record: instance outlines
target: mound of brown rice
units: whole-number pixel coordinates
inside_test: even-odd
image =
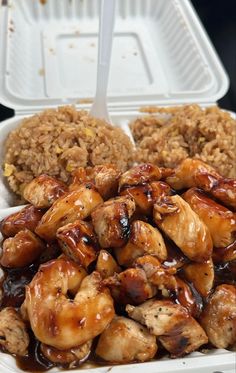
[[[10,186],[12,190],[20,194],[24,185],[30,181],[34,177],[43,173],[56,177],[66,182],[74,169],[80,166],[94,165],[108,163],[116,163],[121,170],[125,170],[132,164],[133,158],[133,146],[127,135],[120,129],[112,126],[103,121],[90,117],[86,111],[77,111],[72,107],[67,106],[56,109],[47,110],[37,115],[23,120],[19,127],[10,133],[5,145],[4,174],[7,178]]]
[[[169,109],[159,108],[143,108],[142,111],[150,114],[137,119],[130,124],[130,127],[137,145],[136,155],[135,159],[140,162],[150,162],[165,167],[175,167],[184,159],[188,157],[193,157],[198,158],[211,165],[222,175],[226,177],[236,177],[236,121],[231,117],[229,113],[223,111],[216,107],[211,107],[204,110],[197,105],[189,105],[191,106],[173,107]]]

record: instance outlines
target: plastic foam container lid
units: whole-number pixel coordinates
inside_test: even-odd
[[[229,84],[227,75],[189,0],[117,0],[117,13],[108,93],[109,109],[113,122],[126,131],[129,121],[141,114],[137,111],[141,106],[152,105],[173,105],[196,103],[205,106],[213,104],[226,93]],[[97,45],[99,0],[48,0],[44,6],[39,0],[9,0],[7,6],[0,7],[0,102],[15,110],[15,117],[0,123],[0,164],[2,160],[3,144],[8,133],[19,124],[22,117],[36,113],[46,108],[69,104],[73,104],[79,109],[89,109],[95,93],[97,54]],[[230,373],[235,372],[235,353],[224,350],[215,349],[206,354],[195,352],[183,358],[174,360],[164,359],[154,362],[108,367],[91,368],[92,372],[103,373],[111,370],[115,373],[122,372],[142,372],[147,369],[150,373],[158,372],[213,373],[219,372]],[[0,169],[0,219],[18,209],[12,206],[12,198],[5,184]],[[1,373],[22,372],[16,366],[13,358],[6,354],[0,354],[0,369]],[[88,367],[83,371],[89,372]]]

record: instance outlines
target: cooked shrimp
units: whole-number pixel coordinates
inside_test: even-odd
[[[158,229],[147,223],[140,220],[137,220],[131,223],[130,234],[128,242],[124,247],[115,250],[115,254],[119,264],[127,266],[131,265],[136,258],[146,254],[150,254],[155,256],[162,261],[167,258],[167,252],[165,244],[162,236]]]
[[[165,178],[173,173],[173,170],[165,168],[160,168],[152,164],[148,163],[144,164],[141,164],[133,167],[129,170],[122,174],[119,181],[119,190],[122,190],[123,187],[146,184],[145,183],[153,181],[158,181],[163,178]]]
[[[107,201],[100,205],[92,212],[91,216],[95,231],[98,236],[99,243],[102,248],[116,247],[120,247],[126,243],[128,239],[129,235],[130,227],[129,220],[135,210],[135,202],[131,198],[127,196],[119,197]]]
[[[2,248],[2,255],[0,258],[0,264],[4,267],[14,268],[21,267],[31,264],[36,260],[45,249],[45,245],[34,233],[27,229],[24,229],[16,234],[14,237],[7,238],[3,243]]]
[[[195,212],[191,208],[187,202],[179,196],[177,195],[163,198],[156,202],[154,206],[154,221],[175,243],[188,258],[194,261],[203,262],[207,260],[211,257],[213,246],[211,236],[207,226],[203,223]]]
[[[53,203],[67,191],[67,186],[62,182],[54,178],[44,174],[43,174],[33,179],[30,183],[26,185],[23,192],[23,196],[25,200],[29,202],[37,208],[46,208],[50,207]]]
[[[0,346],[1,346],[12,354],[23,356],[27,355],[29,342],[29,338],[26,327],[22,319],[15,309],[11,307],[7,307],[0,311]]]
[[[98,191],[105,200],[109,198],[113,197],[117,194],[118,186],[118,181],[121,173],[118,168],[114,165],[110,164],[104,165],[98,165],[92,168],[88,167],[85,169],[79,168],[73,172],[73,178],[72,183],[69,187],[70,190],[76,190],[81,183],[81,182],[90,181],[93,183]]]
[[[199,348],[203,344],[207,343],[208,339],[203,329],[194,318],[190,316],[185,308],[168,300],[149,300],[139,306],[126,305],[126,310],[129,316],[147,327],[151,333],[157,336],[163,346],[170,352],[172,357],[182,356]]]
[[[224,284],[217,287],[210,299],[209,302],[203,311],[200,317],[200,322],[202,326],[205,330],[209,338],[209,340],[215,347],[220,348],[226,348],[232,345],[236,342],[236,286]]]
[[[206,196],[202,191],[196,188],[192,188],[182,195],[182,196],[188,203],[191,207],[198,215],[202,221],[206,224],[210,232],[214,246],[215,247],[224,247],[229,245],[235,240],[236,236],[236,217],[234,213],[214,201]]]
[[[51,207],[43,216],[36,229],[36,232],[38,235],[46,240],[51,241],[55,239],[58,228],[79,219],[83,219],[89,216],[92,210],[99,204],[103,202],[102,198],[95,188],[91,183],[82,184],[77,190],[65,194],[57,200],[54,203]]]
[[[66,258],[59,258],[40,266],[39,270],[31,282],[26,288],[26,296],[23,309],[25,309],[33,331],[37,339],[43,343],[61,350],[65,350],[73,348],[83,344],[91,340],[102,332],[111,321],[114,316],[114,311],[113,300],[110,295],[109,290],[103,286],[101,277],[98,272],[94,272],[90,275],[84,278],[85,272],[79,265]],[[68,297],[68,293],[76,294],[73,300]]]
[[[108,327],[104,331],[99,338],[98,344],[96,350],[96,354],[105,360],[114,363],[129,363],[135,361],[144,362],[153,358],[157,350],[157,345],[155,336],[151,335],[145,327],[136,322],[125,317],[116,316]]]
[[[8,236],[6,237],[14,236],[20,231],[26,228],[33,232],[34,232],[38,224],[44,213],[42,210],[38,209],[33,206],[29,205],[31,206],[27,206],[18,212],[10,215],[1,221],[0,226],[0,232],[1,232],[3,236]]]
[[[97,256],[96,252],[98,249],[98,243],[91,224],[87,222],[81,220],[77,220],[73,223],[71,223],[59,228],[56,234],[59,244],[63,252],[67,255],[73,260],[81,265],[86,268],[95,260]]]
[[[58,350],[53,347],[43,344],[40,345],[40,348],[44,356],[49,360],[54,363],[66,364],[70,364],[70,368],[74,367],[77,364],[82,361],[84,362],[85,360],[89,355],[91,351],[92,341],[89,341],[81,345],[68,350]]]
[[[96,271],[98,271],[101,275],[103,279],[111,276],[115,274],[113,273],[119,273],[121,272],[121,268],[120,268],[111,254],[107,251],[102,249],[99,253],[96,264]]]
[[[199,186],[196,180],[196,176],[203,174],[207,174],[215,179],[220,179],[221,177],[215,170],[215,169],[202,161],[195,159],[187,158],[181,162],[179,166],[177,166],[172,175],[166,178],[166,182],[173,188],[177,190]]]

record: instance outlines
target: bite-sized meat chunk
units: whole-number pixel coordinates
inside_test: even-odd
[[[210,233],[207,227],[200,219],[198,215],[194,212],[186,201],[176,194],[175,196],[164,197],[164,198],[157,201],[154,206],[154,220],[158,227],[162,229],[169,238],[171,238],[186,256],[190,259],[197,262],[203,262],[207,260],[211,257],[213,246]]]
[[[138,306],[127,305],[126,310],[131,318],[146,326],[150,332],[158,337],[162,345],[170,352],[172,357],[178,357],[196,350],[202,345],[208,342],[208,339],[203,329],[193,317],[189,315],[189,314],[185,308],[168,300],[150,300]]]
[[[122,190],[123,187],[138,185],[144,184],[148,182],[162,180],[160,179],[165,178],[173,173],[173,170],[165,168],[160,168],[154,165],[149,163],[144,163],[146,164],[141,164],[133,167],[129,170],[122,174],[119,181],[119,190]]]
[[[229,245],[224,248],[214,248],[213,254],[212,258],[214,263],[224,263],[234,261],[236,260],[236,240],[231,244]]]
[[[202,313],[200,318],[200,322],[205,331],[208,336],[209,340],[215,347],[220,348],[226,348],[236,343],[236,286],[224,284],[217,287],[216,289]]]
[[[58,229],[56,236],[59,244],[63,252],[72,259],[86,268],[96,259],[97,255],[98,245],[96,236],[90,223],[81,220],[77,220],[73,223],[70,223]]]
[[[171,189],[169,185],[162,181],[154,181],[143,185],[129,186],[121,190],[120,195],[127,195],[133,198],[137,207],[137,211],[143,214],[148,215],[152,214],[153,206],[155,201],[162,196],[170,195],[172,193]]]
[[[194,285],[194,286],[201,296],[206,297],[208,296],[213,287],[214,283],[214,268],[213,264],[212,259],[210,259],[204,263],[192,263],[188,264],[183,267],[183,271],[186,279]]]
[[[50,346],[43,344],[40,345],[40,347],[41,351],[45,357],[49,360],[54,363],[65,364],[70,364],[68,368],[72,368],[75,366],[81,361],[85,361],[86,357],[88,357],[91,351],[92,344],[92,340],[74,348],[67,350],[59,350]]]
[[[99,253],[96,264],[96,271],[97,271],[101,274],[102,278],[107,278],[114,275],[115,273],[119,273],[121,272],[121,268],[120,268],[111,254],[107,251],[103,249],[99,251]]]
[[[177,291],[177,283],[174,275],[177,271],[173,268],[166,268],[162,266],[158,259],[150,255],[146,255],[135,259],[134,266],[143,269],[149,282],[158,288],[158,290],[162,290],[162,296],[169,297],[169,291]]]
[[[23,356],[27,356],[29,342],[29,338],[26,327],[23,321],[20,316],[15,309],[11,307],[8,307],[3,309],[0,313],[0,345],[6,350],[12,354]]]
[[[36,207],[29,205],[31,206],[27,206],[18,212],[10,215],[6,218],[1,221],[0,226],[0,232],[1,232],[3,236],[5,236],[9,237],[14,236],[20,231],[24,229],[28,229],[34,232],[36,228],[44,213],[42,210],[35,208]]]
[[[112,363],[119,363],[142,362],[147,361],[153,358],[157,350],[157,345],[155,336],[151,335],[147,329],[143,326],[134,321],[127,318],[126,317],[116,316],[111,323],[100,336],[96,350],[96,354],[103,359]]]
[[[37,208],[47,208],[51,206],[54,202],[66,192],[68,188],[63,182],[56,179],[48,175],[42,174],[34,179],[28,184],[24,187],[23,195],[24,199],[29,202]]]
[[[165,244],[162,236],[158,229],[147,223],[140,220],[137,220],[131,223],[130,234],[128,242],[124,247],[115,250],[115,254],[119,264],[127,266],[131,265],[136,258],[146,254],[150,254],[156,256],[162,261],[167,258],[167,252]]]
[[[197,186],[201,188],[205,191],[209,193],[214,197],[220,201],[222,203],[235,211],[236,209],[236,180],[234,179],[227,179],[214,177],[205,173],[207,174],[200,174],[195,176]]]
[[[235,240],[236,236],[236,217],[234,213],[226,208],[222,206],[206,196],[202,191],[196,188],[191,188],[181,196],[186,200],[193,210],[197,213],[201,220],[205,223],[209,230],[211,235],[214,247],[224,247],[229,245]]]
[[[200,160],[189,158],[184,159],[175,169],[172,175],[166,178],[166,182],[174,189],[179,190],[194,187],[199,187],[196,177],[202,174],[207,174],[215,179],[220,179],[221,177],[215,170],[214,168]]]
[[[27,229],[24,229],[16,234],[14,237],[7,238],[3,243],[2,248],[2,254],[0,258],[0,264],[4,267],[14,268],[23,267],[33,263],[40,255],[45,249],[45,245],[34,233]]]
[[[36,229],[36,232],[38,235],[46,240],[51,241],[55,239],[57,230],[61,227],[69,223],[73,223],[75,221],[79,219],[84,219],[88,217],[96,206],[103,202],[102,198],[95,188],[91,183],[80,184],[80,187],[76,190],[65,194],[54,202],[50,209],[44,214]]]
[[[113,197],[117,194],[118,186],[118,181],[121,173],[117,166],[110,164],[104,165],[97,165],[94,167],[88,167],[85,169],[79,168],[73,172],[73,179],[71,184],[69,187],[70,190],[76,190],[81,183],[81,182],[90,181],[93,183],[98,191],[105,200],[109,198]]]
[[[120,247],[126,243],[128,239],[130,231],[130,225],[129,220],[135,210],[135,202],[129,196],[124,196],[111,199],[100,205],[92,212],[91,216],[95,231],[98,236],[99,243],[102,248],[116,247]]]
[[[110,288],[112,296],[118,304],[125,304],[129,303],[134,304],[140,304],[146,300],[155,296],[157,292],[157,288],[151,284],[148,280],[146,275],[143,269],[139,268],[130,268],[118,274],[116,273],[115,275],[104,280],[103,283]]]
[[[145,185],[140,185],[128,187],[123,189],[120,193],[121,196],[128,196],[132,198],[135,201],[137,212],[139,212],[146,215],[151,215],[153,207],[152,189],[150,184],[143,184]]]

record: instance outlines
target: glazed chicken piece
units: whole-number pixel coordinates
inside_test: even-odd
[[[73,176],[72,182],[68,189],[71,191],[77,189],[79,185],[83,182],[87,182],[89,181],[93,183],[100,194],[105,200],[109,198],[113,197],[117,194],[118,186],[118,181],[121,174],[118,168],[114,165],[110,164],[104,165],[98,165],[92,168],[88,167],[85,169],[81,167],[74,171],[72,176]]]
[[[4,267],[14,268],[23,267],[32,264],[40,255],[45,249],[45,245],[34,233],[27,229],[24,229],[16,234],[14,237],[7,238],[3,243],[2,248],[2,254],[0,258],[0,264]]]
[[[26,356],[28,351],[29,342],[29,338],[26,327],[22,319],[15,309],[11,307],[7,307],[0,311],[0,344],[4,349],[12,354],[22,356]]]
[[[76,190],[65,194],[57,200],[54,203],[48,211],[44,214],[35,231],[41,237],[46,240],[51,241],[55,239],[57,230],[62,226],[75,221],[79,219],[84,219],[88,217],[91,213],[94,208],[104,201],[95,188],[91,183],[80,184],[80,187]]]
[[[165,168],[160,168],[152,164],[148,163],[144,164],[141,164],[133,167],[129,170],[122,174],[119,181],[119,190],[121,191],[124,187],[131,186],[140,185],[153,181],[158,181],[164,178],[165,178],[173,173],[173,170]]]
[[[210,342],[217,348],[226,348],[236,343],[236,286],[224,284],[217,287],[216,289],[202,313],[200,318],[200,322],[207,334]]]
[[[197,182],[196,177],[202,174],[207,174],[217,180],[222,177],[216,172],[214,168],[200,160],[187,158],[181,162],[180,165],[175,168],[173,175],[166,178],[166,182],[174,189],[179,190],[193,187],[197,187],[199,186]]]
[[[29,205],[31,206],[27,206],[18,212],[10,215],[1,221],[0,226],[0,232],[1,232],[3,236],[9,237],[14,236],[20,231],[24,229],[28,229],[33,232],[34,232],[38,224],[44,213],[42,210],[35,208],[36,207]]]
[[[152,285],[156,286],[158,290],[162,290],[162,294],[165,298],[169,296],[169,291],[177,291],[177,283],[174,275],[176,272],[175,268],[167,268],[163,267],[158,259],[150,255],[145,255],[135,260],[134,265],[137,268],[142,268],[144,271],[148,280]]]
[[[155,256],[162,261],[167,258],[167,252],[165,244],[161,234],[158,229],[147,223],[140,220],[137,220],[131,223],[130,234],[128,242],[124,247],[115,250],[115,254],[119,264],[122,265],[127,266],[131,265],[136,258],[142,256],[146,254],[150,254]]]
[[[65,257],[61,257],[40,266],[39,270],[31,282],[26,288],[26,295],[22,310],[24,316],[28,318],[32,329],[37,339],[41,342],[60,350],[66,350],[74,348],[83,344],[91,340],[102,332],[112,320],[115,313],[114,311],[113,300],[108,289],[103,286],[101,275],[97,272],[93,272],[91,275],[84,277],[85,273],[84,269],[75,263]],[[69,298],[68,293],[75,296]]]
[[[24,187],[23,195],[24,199],[29,202],[37,208],[46,208],[50,207],[53,203],[67,191],[67,186],[62,182],[54,178],[44,174],[42,174],[34,179],[28,184]]]
[[[167,236],[172,239],[185,255],[191,260],[198,262],[203,262],[207,260],[211,257],[213,246],[211,236],[207,226],[203,223],[195,212],[191,208],[187,202],[179,196],[173,196],[165,197],[157,201],[154,206],[154,220],[158,227],[162,229]]]
[[[134,304],[140,304],[146,300],[155,296],[157,292],[157,288],[151,284],[148,280],[146,275],[143,269],[139,268],[130,268],[118,274],[116,272],[114,276],[106,278],[103,282],[103,284],[109,287],[111,292],[112,296],[118,304],[125,304],[129,303]]]
[[[233,243],[224,248],[214,248],[213,255],[213,259],[214,263],[225,263],[229,262],[234,261],[236,260],[236,239]]]
[[[235,240],[236,236],[236,217],[234,213],[214,201],[206,196],[202,191],[196,188],[192,188],[182,195],[182,196],[205,224],[208,228],[210,232],[212,239],[214,247],[224,247],[229,245]]]
[[[96,271],[98,271],[103,279],[107,278],[114,275],[115,273],[119,273],[121,272],[121,268],[120,268],[111,254],[107,251],[103,249],[99,251],[99,253],[96,264]]]
[[[153,335],[157,336],[162,345],[170,352],[172,357],[179,357],[196,350],[202,345],[208,342],[208,339],[203,329],[193,317],[189,315],[189,314],[185,308],[168,300],[149,300],[139,306],[126,305],[126,310],[131,318],[146,326]]]
[[[201,188],[205,191],[209,193],[214,197],[227,206],[231,209],[236,210],[236,180],[234,179],[227,179],[214,177],[205,173],[205,174],[196,175],[196,178],[195,176],[197,186]]]
[[[82,361],[84,362],[89,355],[91,351],[92,344],[92,340],[74,348],[67,350],[59,350],[47,345],[43,344],[40,345],[40,347],[41,351],[46,358],[50,361],[57,364],[70,364],[68,368],[72,368],[75,367],[78,363]]]
[[[119,363],[142,362],[147,361],[153,358],[157,350],[157,345],[155,336],[151,335],[147,329],[143,326],[134,321],[127,318],[126,317],[116,316],[108,327],[104,331],[99,338],[98,344],[96,350],[97,355],[106,361],[113,363]]]
[[[172,191],[169,185],[162,181],[153,181],[155,182],[148,183],[143,185],[129,186],[121,190],[120,195],[127,195],[133,198],[135,202],[137,209],[141,214],[150,215],[152,214],[153,206],[154,202],[161,196],[170,195]]]
[[[127,241],[129,236],[130,228],[129,220],[135,210],[135,202],[131,198],[127,196],[119,197],[109,200],[104,203],[99,205],[91,214],[93,226],[95,231],[98,236],[99,243],[102,248],[116,247],[120,247],[124,245]]]
[[[206,297],[208,296],[213,287],[214,283],[214,268],[213,263],[211,257],[209,260],[203,263],[192,263],[188,264],[183,267],[183,272],[187,280],[194,285],[195,289],[198,291],[201,296]]]
[[[63,252],[69,257],[76,262],[82,265],[85,269],[96,259],[97,255],[98,245],[96,236],[90,223],[79,220],[74,221],[76,222],[65,225],[57,230],[56,236],[59,244]]]

